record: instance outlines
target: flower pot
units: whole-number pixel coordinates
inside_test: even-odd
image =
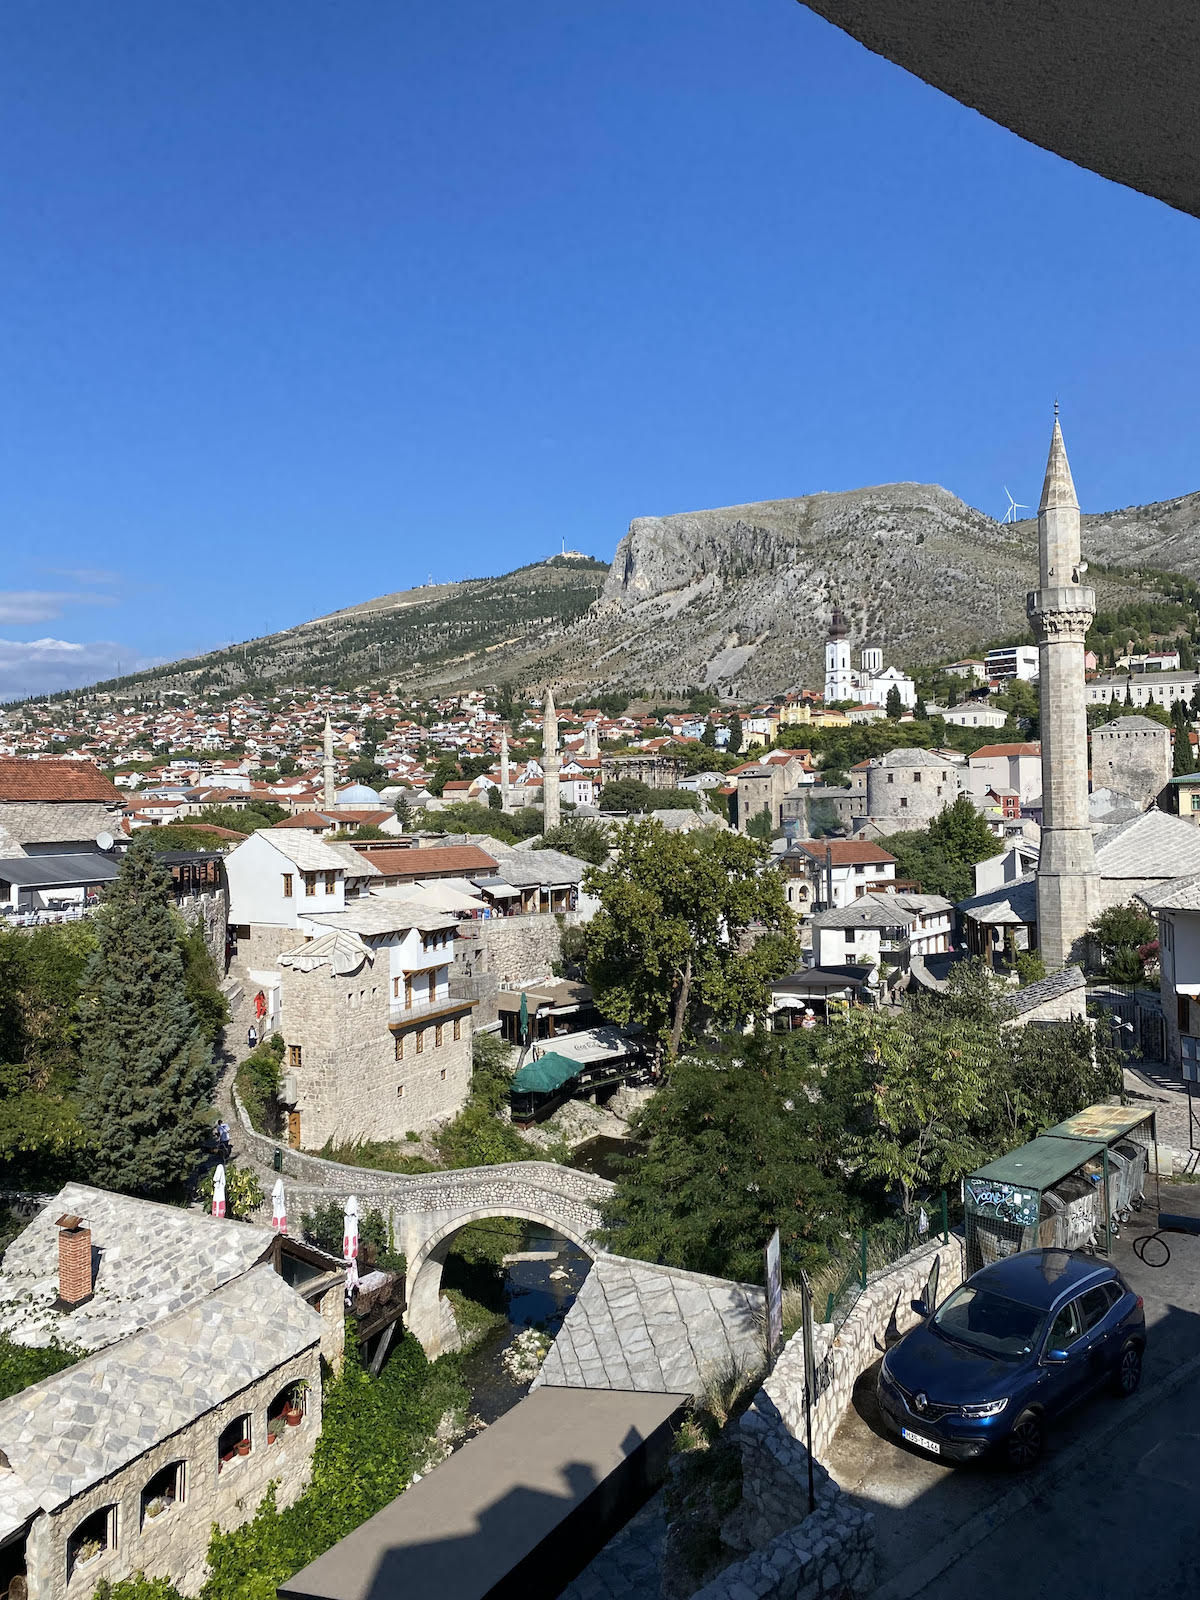
[[[246,1456],[250,1453],[251,1447],[251,1441],[248,1439],[243,1439],[238,1441],[235,1447],[235,1451],[238,1456]]]
[[[299,1425],[303,1418],[303,1412],[297,1407],[291,1407],[285,1414],[285,1419],[288,1426],[294,1427]]]
[[[267,1436],[267,1441],[268,1445],[273,1444],[278,1436],[278,1429],[273,1430],[269,1430]]]

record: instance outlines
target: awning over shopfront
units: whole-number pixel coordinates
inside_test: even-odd
[[[523,1065],[514,1076],[511,1087],[513,1092],[549,1094],[560,1088],[580,1073],[580,1063],[555,1052],[549,1052]]]

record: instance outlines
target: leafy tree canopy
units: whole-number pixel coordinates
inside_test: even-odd
[[[778,873],[766,869],[768,850],[757,841],[725,831],[670,833],[660,823],[650,820],[623,828],[614,863],[588,872],[583,887],[602,903],[589,928],[589,977],[599,1009],[618,1023],[640,1022],[675,1056],[703,1015],[735,1027],[766,1008],[769,980],[794,969],[798,956],[792,918]],[[755,941],[747,936],[752,925],[767,931]]]
[[[881,847],[897,857],[897,877],[919,881],[923,892],[943,895],[956,902],[974,893],[974,865],[1000,852],[1002,846],[968,796],[960,795],[923,830],[894,834],[879,841]]]
[[[572,818],[543,836],[534,847],[540,849],[551,848],[596,865],[601,865],[607,860],[609,848],[609,830],[604,824],[587,818]]]

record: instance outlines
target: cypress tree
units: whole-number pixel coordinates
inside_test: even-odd
[[[97,1184],[131,1193],[162,1194],[189,1180],[198,1165],[211,1116],[214,1079],[211,1046],[186,994],[183,958],[170,900],[170,874],[153,853],[148,839],[135,840],[96,920],[98,943],[85,975],[81,998],[84,1026],[79,1094],[81,1119],[94,1149],[91,1170]]]

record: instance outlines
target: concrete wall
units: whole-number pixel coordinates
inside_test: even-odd
[[[207,1551],[214,1521],[224,1529],[234,1528],[252,1517],[270,1482],[277,1482],[277,1503],[282,1507],[292,1503],[306,1487],[311,1473],[311,1457],[320,1431],[321,1401],[319,1351],[316,1344],[280,1367],[52,1513],[38,1516],[31,1529],[27,1552],[30,1600],[90,1600],[101,1578],[114,1582],[143,1570],[148,1577],[168,1577],[187,1595],[197,1594],[205,1578]],[[67,1541],[81,1522],[99,1508],[116,1505],[116,1543],[67,1579]],[[184,1500],[142,1525],[140,1498],[146,1483],[161,1469],[176,1460],[184,1460]],[[267,1446],[266,1412],[281,1390],[302,1379],[309,1383],[304,1421],[296,1428],[285,1427],[274,1444]],[[252,1452],[218,1470],[218,1439],[225,1426],[244,1413],[251,1413]]]

